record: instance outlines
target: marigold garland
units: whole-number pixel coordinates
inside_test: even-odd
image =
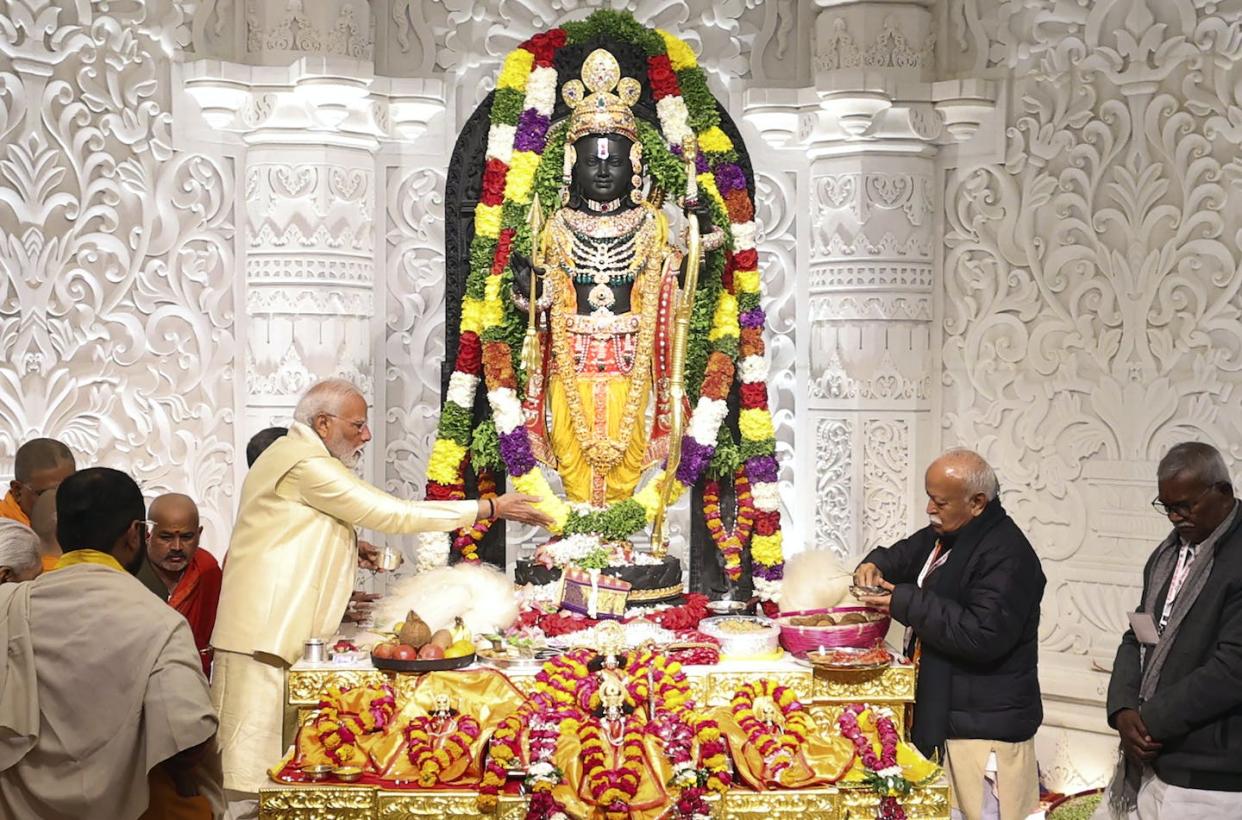
[[[739,469],[735,477],[735,502],[734,523],[732,528],[725,528],[721,514],[719,482],[711,477],[705,484],[703,494],[703,509],[706,527],[713,541],[723,557],[725,571],[730,580],[737,581],[741,576],[741,558],[743,550],[749,544],[754,523],[754,509],[748,480],[743,470]]]
[[[453,731],[443,738],[443,744],[437,749],[431,731],[433,722],[436,718],[425,716],[414,718],[404,728],[407,756],[416,769],[419,786],[429,788],[439,783],[441,774],[469,755],[471,743],[479,737],[480,727],[478,721],[467,715],[459,715]]]
[[[560,47],[601,37],[638,46],[647,56],[647,83],[655,99],[662,140],[642,138],[650,169],[667,192],[681,189],[660,176],[675,173],[678,164],[664,158],[679,153],[683,138],[694,133],[702,150],[697,171],[714,219],[726,230],[726,248],[708,254],[692,321],[691,345],[687,355],[689,393],[696,406],[681,444],[682,460],[677,476],[678,492],[695,485],[712,459],[734,374],[725,370],[724,360],[739,364],[742,431],[741,452],[750,484],[757,497],[764,465],[774,454],[761,329],[763,325],[750,177],[737,165],[733,142],[721,127],[717,104],[690,47],[672,33],[644,28],[629,13],[601,10],[582,20],[534,36],[506,57],[492,101],[482,201],[476,209],[466,298],[462,302],[461,339],[453,374],[475,379],[448,401],[471,413],[480,369],[476,340],[482,335],[496,345],[495,354],[483,362],[493,418],[512,413],[519,395],[496,394],[496,386],[520,390],[513,363],[524,325],[513,306],[501,297],[513,246],[530,248],[524,219],[531,193],[559,174],[565,129],[548,129],[558,81],[554,61]],[[555,497],[534,460],[529,439],[521,428],[507,441],[501,436],[501,454],[517,489],[545,498],[540,507],[554,519],[554,532],[566,528],[569,506]],[[428,497],[433,497],[432,483],[463,489],[466,449],[455,413],[443,413],[428,472]],[[767,540],[762,555],[752,555],[756,593],[766,601],[777,600],[783,565],[778,537]],[[640,529],[655,515],[657,475],[636,496],[645,518],[625,515],[626,524]],[[457,546],[467,560],[478,560],[467,541],[459,538]],[[423,538],[431,555],[447,550],[432,543],[436,535]],[[709,363],[707,346],[723,355]]]
[[[794,691],[765,678],[744,685],[736,692],[731,702],[731,710],[739,726],[747,735],[750,742],[759,753],[777,781],[783,783],[796,755],[805,741],[811,729],[810,720]],[[755,701],[762,697],[769,697],[780,710],[785,722],[784,728],[767,726],[754,715]]]
[[[905,777],[897,759],[897,751],[900,736],[891,712],[883,708],[856,703],[845,706],[837,721],[843,735],[852,742],[866,773],[866,784],[881,798],[877,820],[906,820],[906,814],[898,799],[909,794],[913,786]],[[867,735],[873,730],[879,739],[879,753]]]
[[[606,812],[628,813],[629,804],[636,795],[643,771],[643,758],[642,731],[630,721],[625,729],[621,749],[622,762],[620,767],[609,766],[605,742],[598,726],[590,722],[582,722],[578,728],[583,767],[583,775],[590,794],[595,803]]]

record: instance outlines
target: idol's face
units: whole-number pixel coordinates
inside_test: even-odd
[[[631,188],[631,178],[633,174],[630,161],[630,151],[633,143],[626,137],[618,135],[587,135],[574,142],[575,158],[572,177],[577,192],[588,199],[600,202],[607,202],[627,196]]]

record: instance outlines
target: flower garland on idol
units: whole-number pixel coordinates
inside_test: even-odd
[[[906,820],[906,814],[898,799],[909,795],[913,785],[907,780],[897,759],[897,751],[900,738],[891,711],[885,708],[855,703],[846,706],[837,720],[843,736],[851,741],[866,773],[865,784],[881,797],[877,820]],[[879,740],[879,751],[867,735],[874,731]]]
[[[696,136],[700,151],[696,167],[699,184],[716,221],[726,229],[726,248],[707,254],[691,324],[691,343],[687,354],[688,394],[697,398],[683,439],[675,487],[677,494],[695,485],[708,469],[727,477],[740,465],[748,479],[755,509],[752,562],[755,593],[767,602],[778,599],[783,567],[774,429],[767,396],[768,367],[762,335],[764,325],[753,204],[731,140],[720,127],[717,106],[690,46],[672,34],[640,25],[629,13],[604,10],[533,37],[506,56],[492,102],[481,198],[476,210],[469,271],[461,312],[460,341],[428,469],[427,498],[437,500],[463,497],[465,468],[472,453],[478,470],[504,466],[517,490],[544,498],[540,506],[553,520],[553,533],[596,531],[623,538],[649,524],[655,515],[663,472],[656,473],[632,498],[589,513],[576,512],[555,496],[537,464],[523,421],[518,357],[524,322],[506,296],[512,276],[508,258],[515,248],[529,254],[531,240],[525,218],[535,191],[543,203],[554,203],[562,166],[564,129],[550,127],[559,79],[553,63],[560,48],[604,38],[636,45],[647,55],[647,81],[655,101],[661,135],[656,139],[650,126],[641,127],[644,156],[664,191],[684,190],[684,174],[674,157],[686,136]],[[447,561],[449,539],[440,533],[422,536],[423,566]],[[734,378],[740,380],[739,442],[735,444],[723,423]],[[471,413],[482,380],[492,417],[472,432]],[[473,539],[458,535],[457,544],[465,560],[477,560]]]
[[[810,732],[810,719],[792,690],[765,678],[744,685],[736,692],[731,702],[731,710],[738,725],[747,735],[749,742],[761,755],[772,774],[778,782],[785,783],[787,773]],[[780,711],[785,722],[784,727],[764,724],[755,714],[755,701],[765,697],[770,698]]]
[[[703,492],[703,510],[706,528],[724,559],[724,568],[729,579],[735,582],[741,578],[742,552],[750,542],[754,524],[755,509],[753,505],[753,499],[744,470],[738,469],[735,475],[735,509],[732,528],[725,528],[721,514],[719,479],[711,476],[705,484]]]

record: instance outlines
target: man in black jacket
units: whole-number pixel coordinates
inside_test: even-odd
[[[1146,562],[1140,603],[1117,651],[1107,697],[1108,722],[1119,732],[1122,755],[1099,816],[1142,818],[1242,818],[1242,519],[1224,459],[1213,446],[1191,441],[1173,446],[1157,466],[1158,498],[1152,503],[1175,527]]]
[[[1040,603],[1046,582],[1038,558],[1025,536],[1000,505],[996,474],[978,453],[961,449],[948,451],[929,466],[925,478],[930,525],[891,547],[873,550],[855,572],[856,584],[883,588],[883,594],[862,597],[866,604],[891,609],[894,619],[908,626],[905,651],[918,665],[912,737],[924,755],[942,751],[953,788],[954,805],[967,820],[976,820],[983,815],[985,772],[996,772],[1001,820],[1019,820],[1038,810],[1038,781],[1033,737],[1043,718],[1037,670],[1037,637]]]

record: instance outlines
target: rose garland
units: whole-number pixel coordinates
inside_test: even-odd
[[[627,723],[621,746],[621,767],[613,767],[608,764],[605,742],[598,725],[584,721],[577,727],[581,748],[584,778],[593,801],[609,816],[628,817],[630,803],[636,795],[643,771],[643,757],[642,732],[632,721]]]
[[[478,721],[467,715],[459,715],[455,729],[445,737],[443,745],[437,749],[431,736],[431,717],[421,716],[410,721],[404,729],[408,757],[417,769],[419,786],[429,788],[436,785],[442,773],[470,754],[470,744],[480,736],[480,726]]]
[[[475,235],[470,248],[470,271],[462,304],[459,347],[428,469],[427,498],[450,499],[463,490],[466,455],[472,444],[469,419],[482,375],[503,462],[517,490],[542,497],[541,508],[552,517],[554,533],[571,524],[568,504],[555,497],[536,463],[523,419],[515,350],[521,337],[521,318],[505,297],[511,276],[509,257],[515,247],[530,251],[526,217],[541,162],[559,171],[562,146],[548,140],[558,81],[554,60],[560,48],[603,37],[636,45],[647,54],[647,76],[665,144],[677,153],[685,137],[696,135],[701,152],[695,171],[710,208],[725,215],[726,249],[709,254],[692,322],[692,343],[687,355],[690,395],[697,398],[681,448],[676,491],[694,486],[729,435],[722,427],[735,375],[740,379],[739,445],[737,451],[750,482],[757,511],[751,559],[756,593],[764,600],[777,601],[783,571],[774,429],[767,397],[768,368],[762,335],[764,325],[753,206],[745,172],[736,164],[735,146],[720,127],[716,102],[688,44],[667,32],[642,27],[629,13],[601,10],[587,18],[535,36],[506,56],[493,97],[481,198],[475,213]],[[636,531],[654,518],[662,470],[630,499],[602,512],[614,528],[623,520]],[[421,540],[430,560],[448,557],[444,534],[426,534]],[[645,152],[657,177],[673,165],[644,141]]]
[[[734,523],[731,529],[725,529],[721,514],[719,481],[712,477],[706,482],[703,492],[703,509],[706,528],[724,559],[724,567],[729,579],[736,582],[740,579],[742,564],[741,557],[743,551],[750,541],[754,523],[755,510],[748,480],[743,470],[738,469],[735,478],[735,506]]]
[[[855,703],[846,706],[837,720],[843,736],[851,741],[865,769],[867,786],[881,797],[877,820],[905,820],[906,814],[898,799],[907,796],[913,788],[897,761],[897,749],[900,737],[891,711],[885,708]],[[880,739],[879,753],[867,735],[873,730]]]
[[[761,755],[778,782],[785,783],[785,775],[789,770],[797,753],[810,731],[810,720],[793,691],[765,678],[742,686],[735,694],[731,703],[731,710],[740,728],[747,734],[749,741]],[[754,715],[754,702],[761,697],[769,697],[779,708],[785,720],[783,729],[768,727]]]

